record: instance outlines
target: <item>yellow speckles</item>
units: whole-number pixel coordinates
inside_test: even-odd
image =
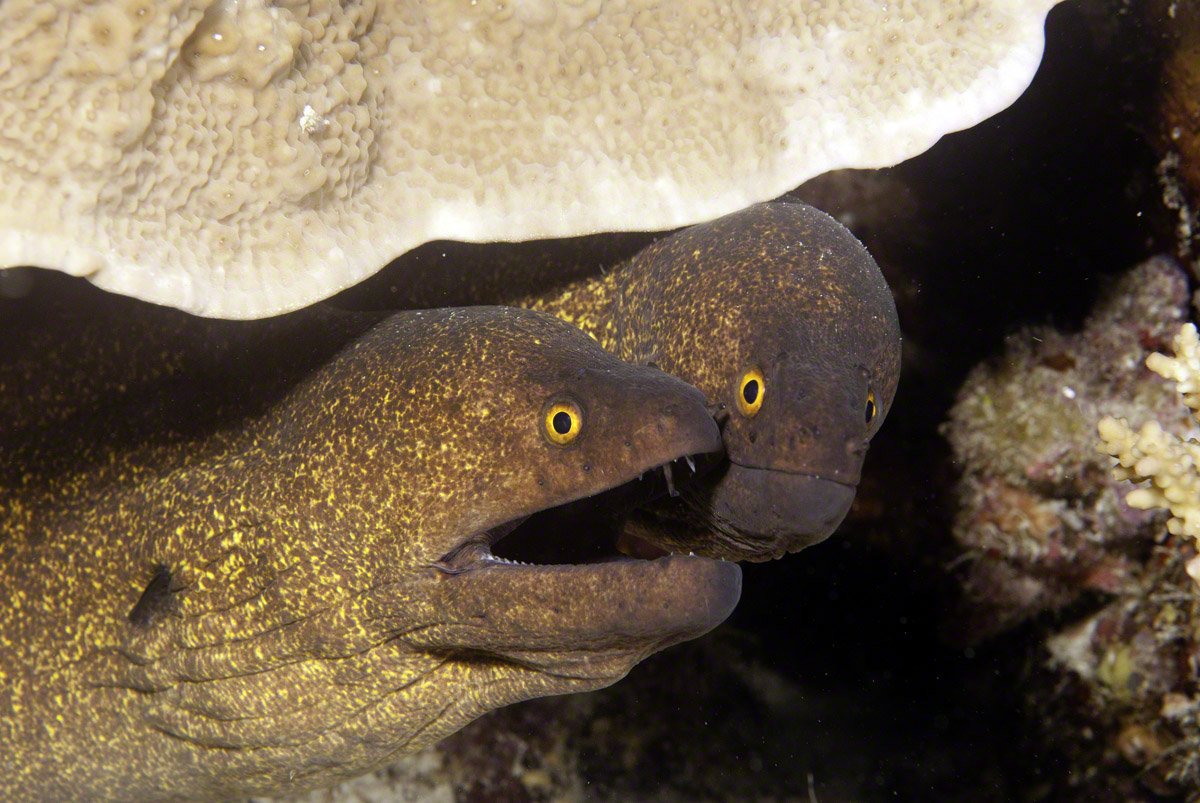
[[[490,361],[474,359],[485,348],[448,326],[421,340],[410,332],[385,351],[379,342],[321,370],[340,371],[338,387],[316,389],[316,380],[303,384],[264,420],[246,420],[244,429],[156,456],[175,470],[126,470],[127,483],[114,489],[75,532],[62,532],[71,559],[50,561],[14,593],[6,616],[12,617],[24,593],[34,594],[36,682],[43,708],[52,698],[66,721],[29,716],[40,728],[48,721],[65,749],[97,751],[107,767],[144,760],[128,743],[143,735],[145,706],[183,732],[304,744],[297,754],[303,761],[331,742],[384,748],[380,734],[415,734],[448,700],[471,699],[470,707],[446,728],[486,709],[550,687],[523,688],[520,678],[484,677],[409,648],[392,635],[429,609],[419,597],[423,582],[405,582],[448,548],[468,525],[541,500],[522,450],[528,442],[544,453],[534,418],[547,387],[545,362],[568,348],[572,367],[597,350],[581,338],[562,343],[566,327],[540,316],[509,311],[529,326],[518,337],[502,327],[488,333]],[[131,636],[125,617],[147,586],[150,563],[166,563],[172,574],[171,614]],[[164,688],[164,695],[128,695],[132,709],[112,705],[120,690],[80,688],[81,671],[63,662],[76,655],[92,662],[99,646],[103,652],[86,671],[134,688]],[[454,368],[436,390],[412,378],[432,376],[452,359]],[[335,756],[339,772],[366,765],[366,758]],[[217,750],[195,759],[219,773]],[[97,725],[81,737],[79,724],[85,716]],[[331,391],[342,392],[341,404],[327,403]],[[66,565],[69,589],[57,587]],[[327,728],[334,739],[312,738]],[[544,476],[557,464],[538,464]],[[516,414],[528,406],[529,422]],[[465,324],[477,313],[460,312]],[[502,700],[490,690],[502,684]]]

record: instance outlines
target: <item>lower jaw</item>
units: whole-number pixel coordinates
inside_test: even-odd
[[[835,531],[850,509],[857,487],[814,476],[730,464],[724,471],[704,478],[685,493],[683,500],[663,500],[634,515],[626,525],[620,543],[623,552],[638,557],[653,557],[671,552],[696,554],[729,560],[766,561],[819,544]]]

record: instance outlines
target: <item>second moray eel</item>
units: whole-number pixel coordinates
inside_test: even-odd
[[[447,735],[490,709],[528,698],[603,687],[655,650],[707,631],[729,615],[741,591],[738,566],[693,556],[562,565],[517,565],[508,560],[538,557],[505,550],[508,534],[530,515],[594,493],[619,493],[657,466],[722,448],[702,395],[670,375],[622,363],[569,325],[541,312],[481,307],[365,317],[308,310],[270,322],[181,321],[181,314],[160,309],[144,331],[170,340],[146,351],[145,370],[132,371],[128,342],[103,326],[88,330],[106,343],[73,367],[91,374],[94,393],[79,405],[68,371],[86,320],[45,318],[37,335],[28,304],[0,325],[10,337],[0,387],[7,399],[30,390],[41,404],[10,403],[13,414],[0,435],[0,798],[8,800],[184,800],[279,794],[327,785]],[[60,361],[38,365],[32,346],[63,343]]]
[[[666,549],[734,559],[765,560],[808,547],[832,534],[851,507],[869,441],[877,433],[892,404],[900,372],[900,331],[894,301],[881,271],[861,243],[836,220],[806,204],[769,203],[682,230],[646,245],[625,260],[614,260],[612,251],[644,235],[495,247],[440,243],[405,256],[377,280],[352,293],[352,303],[410,306],[487,301],[525,306],[553,313],[595,337],[605,349],[631,363],[655,366],[692,384],[707,396],[721,425],[728,461],[682,491],[682,499],[647,506],[623,524],[634,549]],[[570,264],[617,262],[616,268],[543,290],[530,291]],[[518,298],[504,293],[511,286],[527,288]]]

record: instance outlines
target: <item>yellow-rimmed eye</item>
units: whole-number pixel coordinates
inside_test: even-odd
[[[878,414],[878,408],[873,390],[869,390],[866,402],[864,415],[865,423],[869,426],[875,419]]]
[[[765,390],[762,372],[757,368],[751,368],[745,372],[740,381],[736,400],[739,411],[745,416],[750,417],[756,415],[762,405]]]
[[[544,433],[551,443],[561,446],[567,445],[574,441],[580,433],[583,422],[582,410],[575,402],[568,400],[559,400],[547,405],[544,411],[543,418]]]

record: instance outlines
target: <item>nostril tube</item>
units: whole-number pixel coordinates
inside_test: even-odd
[[[851,438],[847,440],[845,449],[848,455],[858,458],[864,457],[869,447],[869,442],[864,439]]]

